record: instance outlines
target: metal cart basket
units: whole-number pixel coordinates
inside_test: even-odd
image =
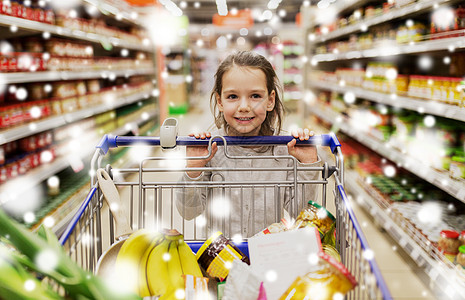
[[[206,197],[219,194],[237,201],[243,201],[245,196],[252,197],[259,189],[266,199],[252,199],[251,204],[264,200],[264,212],[268,212],[267,216],[255,215],[256,220],[263,220],[263,228],[254,228],[258,232],[273,222],[279,222],[282,217],[283,195],[287,195],[290,200],[286,209],[292,217],[296,217],[305,201],[312,200],[326,207],[327,190],[330,185],[333,194],[336,219],[336,246],[340,253],[342,261],[358,281],[358,286],[347,295],[347,299],[392,299],[359,224],[352,210],[350,202],[344,190],[344,162],[339,141],[334,134],[312,136],[308,141],[297,141],[302,144],[318,145],[320,149],[329,149],[335,158],[332,162],[324,162],[318,166],[299,165],[294,157],[288,155],[281,157],[259,155],[255,156],[233,156],[228,152],[231,147],[242,146],[284,147],[293,137],[289,136],[239,137],[214,137],[206,139],[197,139],[193,137],[163,137],[161,127],[161,137],[144,137],[104,136],[99,144],[91,162],[91,190],[59,240],[72,257],[84,268],[94,272],[100,255],[115,241],[114,220],[104,203],[102,192],[94,175],[97,169],[102,168],[103,158],[111,148],[122,147],[152,147],[159,146],[155,156],[141,159],[137,168],[117,169],[106,166],[126,206],[127,217],[134,230],[140,228],[176,228],[183,234],[186,242],[193,244],[203,242],[213,231],[220,230],[229,238],[233,235],[234,223],[238,221],[231,218],[231,212],[212,218],[212,212],[219,209],[208,204],[201,215],[191,220],[183,219],[176,208],[177,194],[189,191],[205,192]],[[252,168],[197,168],[198,171],[211,172],[219,171],[224,172],[285,172],[292,175],[285,180],[273,182],[263,182],[259,177],[241,182],[229,182],[222,178],[184,182],[179,179],[187,169],[185,165],[185,155],[179,155],[184,146],[208,146],[211,152],[212,141],[218,142],[218,151],[224,151],[225,156],[232,160],[283,159],[287,161],[285,168],[268,167]],[[306,187],[320,188],[319,199],[306,199]],[[316,172],[320,174],[316,180],[301,180],[299,176],[300,172]],[[273,220],[268,219],[269,211],[273,211]],[[174,147],[179,150],[166,150]]]

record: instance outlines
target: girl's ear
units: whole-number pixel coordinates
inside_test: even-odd
[[[272,111],[274,108],[275,104],[275,100],[276,92],[273,90],[270,94],[268,98],[267,109],[267,111]]]
[[[221,113],[223,110],[223,106],[220,95],[217,93],[215,93],[215,96],[218,108]]]

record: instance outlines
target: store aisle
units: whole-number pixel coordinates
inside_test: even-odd
[[[373,218],[369,215],[358,205],[354,204],[353,209],[368,241],[375,254],[375,258],[392,295],[394,300],[430,300],[437,299],[427,285],[422,275],[422,271],[418,268],[408,255],[404,254],[403,251],[390,236],[374,223]],[[179,135],[185,135],[197,130],[206,130],[212,124],[213,120],[210,110],[208,95],[197,101],[199,105],[184,115],[173,116],[179,120]],[[283,128],[287,130],[292,126],[302,126],[301,118],[297,115],[288,115],[285,119]],[[328,197],[328,211],[334,212],[334,201]],[[315,133],[325,133],[316,123],[315,123]],[[349,194],[349,197],[357,196]]]
[[[374,222],[373,218],[369,215],[358,205],[354,205],[353,208],[360,224],[372,250],[374,251],[376,261],[380,269],[394,299],[399,300],[428,299],[436,299],[432,292],[425,283],[422,270],[418,268],[408,255],[404,252],[390,236]]]

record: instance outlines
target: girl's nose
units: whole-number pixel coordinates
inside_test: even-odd
[[[239,102],[239,107],[237,108],[241,111],[247,110],[246,111],[250,110],[250,108],[249,101],[244,97],[245,98],[241,98]]]

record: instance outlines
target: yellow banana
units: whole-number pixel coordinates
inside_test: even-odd
[[[198,277],[203,277],[203,275],[199,265],[194,254],[189,246],[184,242],[185,241],[180,239],[178,242],[178,250],[182,267],[184,275],[192,275]]]
[[[160,300],[173,300],[184,299],[184,297],[176,297],[176,290],[175,288],[171,288],[171,289],[167,291],[164,295],[157,299]]]
[[[151,254],[155,247],[157,247],[163,240],[163,235],[159,234],[146,249],[140,260],[140,262],[138,268],[138,274],[137,278],[138,282],[138,292],[139,296],[144,297],[150,296],[152,295],[149,289],[148,283],[147,270],[147,266],[149,255]]]
[[[184,280],[182,276],[183,272],[179,255],[178,250],[178,243],[179,235],[175,236],[166,236],[165,238],[171,241],[169,248],[170,260],[167,262],[168,266],[168,271],[172,285],[175,291],[179,289],[184,290]]]
[[[148,257],[146,265],[146,276],[150,295],[154,296],[158,296],[163,295],[172,288],[172,286],[169,275],[168,270],[168,260],[169,254],[168,252],[169,248],[170,240],[165,238],[160,244],[153,248],[149,250]]]
[[[138,285],[141,283],[147,284],[138,280],[140,261],[147,249],[153,242],[158,240],[161,235],[160,233],[154,232],[144,229],[140,229],[131,234],[129,238],[124,242],[117,256],[115,264],[115,271],[120,281],[133,292],[138,293],[140,289]]]

